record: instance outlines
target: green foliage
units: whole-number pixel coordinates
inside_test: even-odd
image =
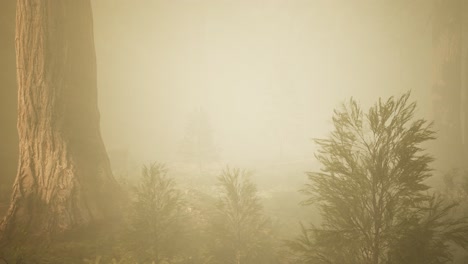
[[[424,221],[425,217],[444,216],[453,206],[443,207],[427,195],[428,186],[423,183],[432,174],[429,165],[434,159],[424,152],[421,145],[435,137],[430,123],[423,119],[414,119],[416,104],[407,102],[411,94],[407,93],[399,98],[390,98],[384,102],[380,100],[365,114],[353,98],[339,110],[335,110],[333,118],[334,130],[328,138],[314,140],[320,146],[316,157],[322,166],[319,172],[308,173],[309,182],[302,191],[309,197],[303,204],[316,204],[321,211],[323,222],[319,228],[303,228],[303,235],[296,240],[288,242],[291,249],[303,263],[386,263],[394,252],[400,252],[397,248],[403,245],[408,237],[408,232],[429,232],[439,228],[436,222],[443,226],[452,227],[452,231],[441,237],[433,235],[419,238],[434,246],[421,248],[426,251],[430,250],[440,258],[446,256],[447,251],[443,249],[449,241],[464,243],[459,237],[465,230],[462,222],[442,221],[440,217],[433,218],[439,220]]]
[[[453,219],[450,212],[458,205],[455,203],[448,203],[439,196],[434,195],[410,218],[406,219],[398,229],[398,240],[395,240],[388,254],[388,264],[436,264],[451,263],[453,259],[451,248],[449,242],[459,245],[463,247],[468,247],[468,218],[459,218]]]
[[[226,168],[218,178],[221,194],[216,206],[217,210],[213,220],[213,225],[212,232],[214,237],[211,251],[213,263],[230,263],[237,264],[260,263],[275,263],[275,253],[273,250],[271,229],[270,228],[268,219],[263,215],[263,209],[257,194],[256,186],[249,179],[249,174],[244,170]]]
[[[446,200],[450,201],[453,203],[460,204],[450,213],[454,217],[468,217],[468,172],[465,167],[465,169],[453,169],[447,173],[443,175],[444,185],[445,188],[442,189],[442,194]],[[468,250],[455,249],[454,258],[454,264],[463,264],[468,263]]]
[[[185,203],[181,192],[176,189],[174,180],[167,176],[167,168],[162,164],[154,163],[143,168],[141,182],[135,190],[135,198],[132,204],[132,209],[129,218],[129,229],[124,240],[127,248],[134,259],[138,260],[138,263],[150,263],[153,261],[159,263],[164,260],[171,260],[182,253],[186,247],[185,241],[187,229],[184,223],[187,217]]]
[[[326,263],[326,257],[321,255],[324,253],[318,251],[314,241],[313,232],[301,223],[300,225],[301,231],[300,235],[296,239],[292,240],[286,240],[285,245],[292,251],[292,255],[291,263],[297,264],[302,263],[306,264],[311,263],[319,263],[321,262]]]

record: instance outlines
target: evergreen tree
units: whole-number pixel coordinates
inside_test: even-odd
[[[427,232],[443,232],[438,228],[445,225],[453,228],[451,235],[439,237],[434,233],[425,237],[417,236],[409,236],[413,238],[421,239],[432,245],[422,248],[416,257],[422,257],[428,252],[435,254],[437,258],[448,255],[444,248],[450,240],[465,246],[467,239],[457,239],[467,234],[466,224],[464,220],[450,222],[443,217],[453,206],[443,206],[428,195],[428,186],[423,182],[432,175],[429,165],[434,159],[425,152],[421,145],[426,142],[435,138],[435,134],[430,123],[423,119],[414,119],[416,102],[408,103],[410,94],[406,93],[399,98],[390,98],[384,102],[380,100],[365,113],[361,109],[353,98],[339,110],[335,110],[333,118],[334,130],[328,138],[314,140],[320,147],[316,157],[322,166],[319,172],[308,173],[309,182],[302,191],[309,197],[303,204],[316,204],[321,211],[323,223],[320,227],[303,228],[303,235],[294,241],[287,242],[291,249],[295,252],[302,263],[327,263],[354,264],[410,263],[393,261],[395,252],[402,253],[398,248],[404,244],[410,233],[415,235],[417,230]],[[429,220],[432,211],[441,225],[435,224],[435,220]]]
[[[183,254],[181,253],[186,247],[185,243],[186,239],[187,229],[184,223],[186,219],[185,207],[185,203],[181,192],[176,189],[175,182],[167,176],[167,170],[164,164],[154,163],[143,168],[141,181],[135,190],[135,198],[132,205],[132,212],[129,218],[130,226],[125,242],[134,259],[139,263],[159,263],[170,260],[181,258]]]
[[[208,116],[201,108],[199,111],[194,112],[189,120],[183,140],[181,144],[180,155],[184,161],[196,163],[201,169],[205,163],[213,162],[217,160],[218,156],[217,150],[213,138],[213,133]]]
[[[264,216],[262,206],[258,197],[256,186],[249,180],[249,173],[239,169],[232,169],[226,168],[218,178],[219,185],[221,189],[221,195],[216,206],[217,210],[213,223],[213,237],[212,253],[214,263],[250,264],[275,263],[275,253],[273,249],[271,231],[268,219]]]

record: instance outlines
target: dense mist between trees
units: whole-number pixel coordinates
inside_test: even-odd
[[[117,0],[4,0],[0,5],[0,219],[0,263],[177,263],[288,264],[311,263],[358,264],[411,264],[468,263],[468,65],[468,3],[462,0],[350,0],[251,0],[141,0],[137,1]]]

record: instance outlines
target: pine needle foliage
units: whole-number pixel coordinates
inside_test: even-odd
[[[430,165],[434,158],[423,150],[423,144],[436,138],[431,123],[414,117],[416,106],[416,102],[409,102],[410,92],[398,98],[392,97],[385,101],[380,100],[365,113],[353,98],[334,111],[333,120],[334,129],[327,138],[314,140],[319,147],[316,157],[321,165],[321,171],[308,173],[308,182],[302,192],[308,197],[303,203],[307,205],[314,204],[320,209],[323,221],[320,227],[302,227],[302,234],[298,239],[288,242],[289,247],[298,255],[299,262],[306,263],[367,264],[400,263],[433,263],[431,262],[394,262],[395,256],[408,234],[422,228],[426,231],[435,232],[443,226],[450,227],[452,231],[438,234],[443,237],[429,236],[425,241],[433,244],[426,249],[440,256],[447,256],[445,248],[450,241],[462,244],[466,241],[461,236],[466,231],[463,222],[449,221],[443,217],[453,206],[444,207],[428,195],[429,188],[424,181],[432,175]]]
[[[216,212],[213,222],[213,243],[212,247],[213,263],[251,264],[258,263],[275,263],[275,253],[273,250],[270,224],[268,218],[264,216],[263,208],[260,202],[255,184],[250,181],[248,172],[243,170],[226,168],[222,172],[218,179],[220,194],[216,207]]]
[[[129,218],[130,225],[126,239],[129,250],[139,263],[146,263],[168,261],[174,258],[179,258],[185,247],[184,243],[187,230],[183,224],[186,218],[185,207],[185,203],[181,192],[176,188],[174,180],[167,176],[167,169],[165,165],[160,163],[153,163],[148,166],[144,166],[142,170],[142,175],[140,184],[135,189],[135,196],[132,205],[132,212]]]

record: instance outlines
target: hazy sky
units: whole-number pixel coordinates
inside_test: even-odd
[[[156,160],[169,162],[175,159],[192,112],[202,108],[209,115],[214,139],[224,162],[235,163],[282,160],[288,162],[313,160],[314,145],[310,138],[325,136],[330,130],[332,110],[352,95],[366,107],[380,96],[398,95],[408,90],[413,89],[413,100],[418,100],[421,114],[430,119],[431,30],[429,1],[381,1],[359,0],[354,1],[302,0],[244,0],[163,0],[95,0],[93,4],[98,73],[99,96],[103,136],[109,151],[128,148],[137,161]]]

